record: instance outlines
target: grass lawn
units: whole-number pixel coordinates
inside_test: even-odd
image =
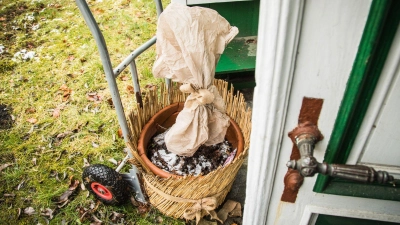
[[[120,161],[125,156],[123,139],[118,135],[119,127],[115,111],[109,103],[110,95],[103,71],[96,45],[74,1],[26,0],[0,0],[0,171],[0,224],[170,224],[184,224],[184,221],[164,217],[154,209],[142,215],[130,202],[118,207],[100,204],[79,186],[75,195],[69,197],[69,201],[60,203],[59,198],[69,187],[71,180],[80,180],[85,160],[91,164],[100,163],[116,168],[113,161]],[[137,47],[156,33],[156,10],[152,0],[87,0],[107,42],[113,66],[118,65],[121,60]],[[151,72],[153,62],[155,58],[155,51],[153,47],[138,58],[138,69],[142,88],[148,84],[159,85],[162,81],[153,78]],[[135,106],[134,96],[131,92],[132,83],[128,70],[118,77],[118,84],[126,111]]]

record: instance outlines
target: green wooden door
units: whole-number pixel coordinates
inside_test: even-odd
[[[328,163],[332,163],[345,164],[366,114],[371,99],[385,63],[396,32],[399,26],[400,16],[400,1],[389,1],[373,0],[369,14],[355,61],[349,78],[344,96],[337,116],[332,134],[325,154],[324,161]],[[323,175],[319,175],[314,188],[314,192],[342,195],[400,201],[400,193],[399,188],[392,184],[384,185],[369,185],[352,182],[340,179],[331,178]]]
[[[355,218],[344,217],[327,215],[320,214],[317,218],[315,225],[393,225],[398,224],[400,223],[396,223],[381,221],[371,220]]]

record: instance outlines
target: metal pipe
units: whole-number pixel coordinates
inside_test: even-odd
[[[89,8],[85,0],[76,0],[77,5],[96,42],[100,55],[103,67],[106,77],[108,85],[110,89],[111,95],[116,111],[119,124],[122,130],[123,135],[125,143],[130,141],[129,135],[129,131],[126,118],[124,112],[116,81],[114,77],[114,73],[112,68],[110,59],[106,44],[103,36]]]
[[[135,60],[134,60],[130,63],[130,67],[132,78],[133,84],[136,100],[140,107],[143,107],[143,103],[140,89],[139,80],[137,72],[137,69]]]
[[[146,42],[140,46],[135,50],[118,65],[113,71],[114,77],[116,78],[133,60],[149,48],[154,44],[156,43],[156,37],[154,36]]]
[[[161,0],[154,0],[154,1],[156,5],[157,12],[157,16],[159,17],[163,10],[163,8]]]
[[[129,154],[127,154],[120,164],[118,166],[116,169],[116,172],[119,172],[123,167],[126,163],[131,157]],[[130,151],[128,148],[128,152]]]

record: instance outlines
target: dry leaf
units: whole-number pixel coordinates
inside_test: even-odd
[[[84,160],[84,164],[83,167],[91,166],[90,165],[90,164],[86,158],[82,159]]]
[[[59,178],[58,173],[57,171],[52,170],[50,173],[50,177],[54,177],[57,181],[61,182]]]
[[[13,193],[10,194],[6,193],[2,196],[7,197],[15,197],[15,194]]]
[[[116,165],[118,165],[118,163],[114,158],[110,158],[109,160],[108,158],[108,161]]]
[[[110,105],[108,106],[114,107],[113,101],[112,98],[108,98],[107,101],[107,103]]]
[[[94,148],[98,148],[99,146],[97,143],[93,142],[92,141],[92,145]]]
[[[74,134],[74,132],[70,131],[66,131],[66,132],[58,134],[56,137],[56,141],[59,141],[70,135]]]
[[[68,91],[64,91],[63,96],[63,100],[64,102],[68,100],[70,97],[72,93],[72,91],[70,88]]]
[[[120,219],[125,217],[125,216],[124,214],[113,211],[111,217],[111,221],[115,223],[119,223],[118,222]]]
[[[163,222],[163,218],[161,216],[157,216],[155,220],[157,222],[155,223],[161,224]]]
[[[14,164],[6,163],[2,165],[0,165],[0,172],[4,169]]]
[[[94,9],[94,14],[100,14],[104,13],[104,10],[99,8],[95,8],[97,9]]]
[[[122,130],[120,127],[118,130],[118,137],[123,138],[123,135]]]
[[[134,87],[132,85],[128,85],[126,88],[127,92],[131,94],[134,94],[135,92]]]
[[[21,208],[18,208],[17,215],[17,219],[19,219],[21,214],[21,210],[22,212]]]
[[[120,80],[123,81],[125,81],[129,79],[130,78],[125,75],[121,75],[123,76],[120,76]]]
[[[30,122],[29,123],[33,124],[37,123],[37,119],[35,118],[30,118],[26,120],[28,121],[26,122]]]
[[[52,113],[53,118],[58,118],[60,115],[60,109],[56,108],[55,110],[54,108],[53,115]]]
[[[149,84],[145,85],[145,89],[146,88],[150,90],[156,90],[157,86],[152,84]]]
[[[46,210],[41,211],[41,215],[48,217],[50,220],[54,217],[53,216],[54,211],[52,209],[48,208],[44,209]]]
[[[78,179],[73,180],[73,176],[71,176],[70,179],[70,184],[68,190],[63,193],[58,199],[58,203],[64,203],[69,200],[69,197],[73,194],[78,190],[80,190],[76,187],[78,187],[80,182],[79,181]]]
[[[18,185],[16,188],[16,190],[20,190],[23,186],[23,185],[25,182],[25,180],[22,180]]]
[[[72,93],[72,89],[68,88],[69,87],[65,84],[64,84],[58,89],[62,91],[63,91],[63,101],[67,101]]]
[[[91,104],[88,104],[83,110],[83,111],[88,112],[89,110],[89,108]]]
[[[59,90],[66,91],[69,89],[67,85],[66,84],[62,84],[59,89]]]
[[[28,215],[34,215],[36,213],[34,209],[32,207],[28,207],[24,209],[24,213]]]
[[[140,203],[138,207],[138,210],[139,214],[143,215],[144,214],[150,211],[151,207],[150,204],[146,204]]]
[[[103,97],[97,94],[97,92],[90,92],[92,93],[87,93],[86,98],[90,101],[96,102],[97,103],[102,101]]]
[[[79,207],[77,208],[78,214],[80,217],[80,221],[82,221],[86,218],[89,218],[90,214],[89,216],[90,210],[87,209],[82,207]]]
[[[137,201],[136,200],[133,196],[132,196],[131,195],[130,200],[133,206],[137,207],[141,204]]]
[[[71,73],[67,74],[68,77],[73,78],[77,77],[77,75],[73,74],[69,74]]]
[[[36,112],[36,109],[32,107],[25,109],[25,113],[30,114],[32,114]]]
[[[92,217],[94,221],[95,222],[90,224],[99,224],[99,225],[103,223],[104,222],[99,219],[94,215],[92,215]]]
[[[37,160],[38,159],[34,158],[32,160],[33,165],[36,166],[37,164]]]
[[[63,110],[65,108],[65,104],[60,104],[62,105],[58,105],[53,111],[53,112],[52,116],[55,118],[58,118],[60,116],[61,110]],[[69,95],[68,96],[69,98]]]

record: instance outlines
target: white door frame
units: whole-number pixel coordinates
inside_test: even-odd
[[[246,201],[244,211],[243,224],[253,225],[256,224],[265,224],[273,186],[280,149],[288,102],[295,64],[295,60],[301,24],[304,0],[261,0],[260,5],[258,36],[258,40],[257,53],[256,70],[255,74],[256,78],[256,86],[254,90],[254,99],[252,121],[258,121],[252,127],[252,131],[250,143],[250,152],[248,160],[248,166],[246,190]]]

